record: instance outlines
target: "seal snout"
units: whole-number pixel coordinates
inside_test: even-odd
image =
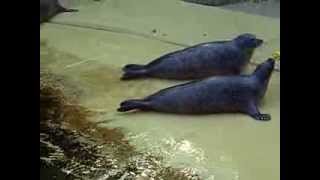
[[[243,48],[256,48],[262,45],[264,41],[261,39],[256,37],[256,36],[257,35],[251,34],[245,33],[247,34],[242,34],[237,37],[234,39],[235,41],[238,45],[239,46]]]
[[[256,46],[258,47],[262,45],[264,41],[262,39],[258,39],[257,37],[256,42]]]
[[[272,58],[268,58],[268,59],[264,61],[264,62],[257,66],[257,67],[254,73],[256,77],[257,76],[258,76],[265,80],[266,78],[267,80],[274,69],[275,64],[275,60]]]
[[[266,63],[270,64],[270,66],[274,67],[275,63],[275,60],[272,58],[270,58],[266,60]]]
[[[260,65],[261,69],[264,69],[268,71],[272,71],[274,68],[275,64],[275,60],[272,58],[268,58],[265,62]]]

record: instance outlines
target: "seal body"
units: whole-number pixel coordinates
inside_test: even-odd
[[[167,54],[153,61],[146,65],[128,64],[123,69],[124,73],[122,77],[123,80],[147,77],[170,79],[178,79],[182,80],[193,79],[199,79],[217,75],[235,75],[240,74],[241,70],[248,64],[255,49],[263,43],[263,40],[257,39],[254,35],[246,33],[248,34],[243,34],[229,41],[219,41],[199,44],[191,47]]]
[[[274,59],[270,59],[261,64],[256,68],[255,72],[250,75],[226,76],[219,76],[191,82],[164,89],[154,94],[142,99],[135,99],[122,102],[118,111],[122,112],[135,109],[156,111],[170,113],[193,114],[227,113],[246,113],[258,120],[269,120],[272,118],[267,114],[261,114],[258,109],[258,106],[266,91],[271,74],[274,68]]]
[[[59,0],[40,0],[40,24],[48,21],[53,17],[58,14],[60,13],[67,12],[75,12],[79,10],[75,9],[67,9],[60,5],[58,1]]]

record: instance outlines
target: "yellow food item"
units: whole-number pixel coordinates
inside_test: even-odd
[[[272,58],[276,60],[276,61],[280,61],[280,51],[276,51],[272,54]]]

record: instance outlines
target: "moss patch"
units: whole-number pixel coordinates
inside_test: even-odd
[[[187,169],[177,169],[165,166],[161,157],[157,157],[147,153],[141,153],[135,150],[126,139],[120,129],[110,128],[102,128],[87,120],[96,114],[83,107],[78,105],[75,96],[68,97],[64,93],[66,90],[65,82],[62,77],[58,77],[49,73],[40,72],[40,167],[41,173],[40,175],[42,179],[142,179],[163,179],[167,180],[182,179],[200,179],[195,173]]]

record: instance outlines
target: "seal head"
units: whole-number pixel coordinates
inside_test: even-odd
[[[242,34],[236,37],[233,41],[236,43],[238,47],[245,49],[249,49],[256,48],[263,44],[263,40],[261,39],[256,38],[256,36],[252,34],[248,33],[244,33],[246,34]]]
[[[273,70],[274,70],[275,64],[275,60],[271,58],[267,59],[266,61],[261,64],[259,64],[253,74],[256,77],[260,80],[262,81],[266,81],[269,80],[270,77]]]

